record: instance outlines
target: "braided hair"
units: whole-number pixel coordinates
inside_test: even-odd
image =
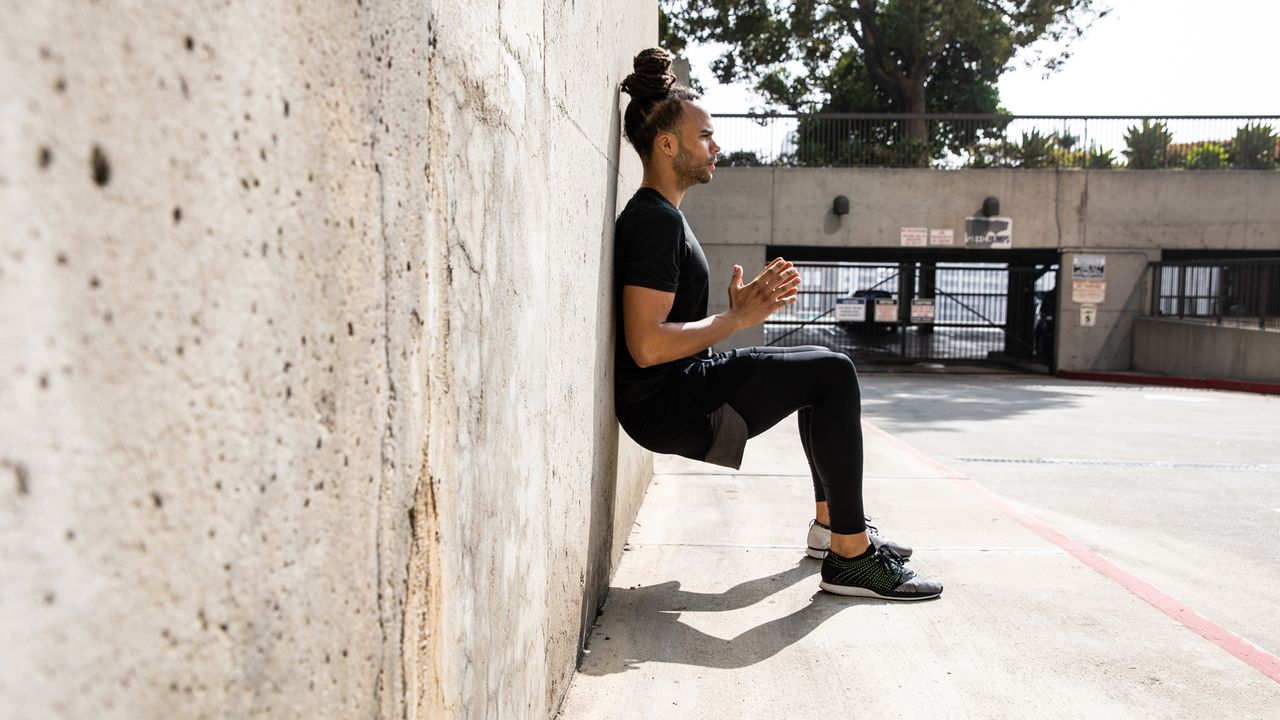
[[[648,162],[652,152],[653,142],[659,133],[675,131],[681,117],[684,101],[696,101],[699,95],[678,82],[671,69],[672,57],[667,51],[660,48],[649,48],[639,53],[634,59],[634,72],[623,81],[621,89],[632,97],[624,113],[624,133],[644,162]]]

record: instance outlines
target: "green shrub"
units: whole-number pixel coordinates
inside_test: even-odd
[[[1113,167],[1115,160],[1110,149],[1104,150],[1095,146],[1090,146],[1087,152],[1086,163],[1087,167],[1093,169],[1109,169]]]
[[[1056,142],[1053,135],[1043,135],[1037,130],[1033,129],[1030,133],[1023,132],[1021,142],[1012,146],[1012,158],[1018,167],[1027,168],[1041,168],[1054,166],[1053,152]]]
[[[1211,169],[1221,169],[1226,163],[1226,151],[1221,145],[1213,143],[1206,143],[1193,148],[1188,155],[1186,163],[1187,168],[1192,170]]]
[[[1250,123],[1238,129],[1233,142],[1233,162],[1238,168],[1253,169],[1273,169],[1276,164],[1276,136],[1271,126],[1258,123]]]
[[[1083,167],[1085,165],[1086,153],[1082,150],[1073,150],[1060,147],[1052,149],[1050,165],[1058,167],[1075,168]]]
[[[1152,123],[1144,119],[1140,128],[1136,126],[1129,127],[1124,138],[1128,148],[1122,152],[1128,160],[1128,167],[1136,169],[1152,169],[1164,167],[1168,147],[1172,137],[1165,124],[1161,122]]]
[[[729,167],[757,167],[765,164],[754,151],[738,150],[729,153],[720,160],[720,164]]]

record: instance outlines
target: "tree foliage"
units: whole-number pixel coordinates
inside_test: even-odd
[[[660,30],[665,47],[680,54],[690,42],[726,43],[726,49],[713,63],[712,70],[719,82],[751,82],[770,104],[797,111],[924,113],[929,112],[994,112],[999,109],[996,82],[1022,48],[1030,49],[1028,63],[1055,70],[1069,57],[1071,41],[1081,36],[1090,24],[1110,12],[1090,0],[694,0],[661,0]]]

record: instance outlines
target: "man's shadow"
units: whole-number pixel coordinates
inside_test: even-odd
[[[629,588],[610,587],[607,604],[590,639],[579,671],[593,675],[603,675],[633,669],[646,662],[675,663],[725,669],[748,667],[772,656],[803,638],[828,619],[851,605],[884,604],[892,601],[837,596],[816,590],[805,606],[791,613],[749,629],[728,640],[704,633],[680,621],[682,611],[708,612],[737,610],[751,606],[778,592],[819,572],[820,562],[803,557],[796,565],[775,574],[743,582],[721,593],[700,593],[681,590],[679,581]]]

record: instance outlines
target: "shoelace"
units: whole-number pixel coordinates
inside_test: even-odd
[[[886,545],[876,549],[875,555],[877,559],[893,576],[895,585],[901,583],[904,572],[903,560],[902,556]]]

